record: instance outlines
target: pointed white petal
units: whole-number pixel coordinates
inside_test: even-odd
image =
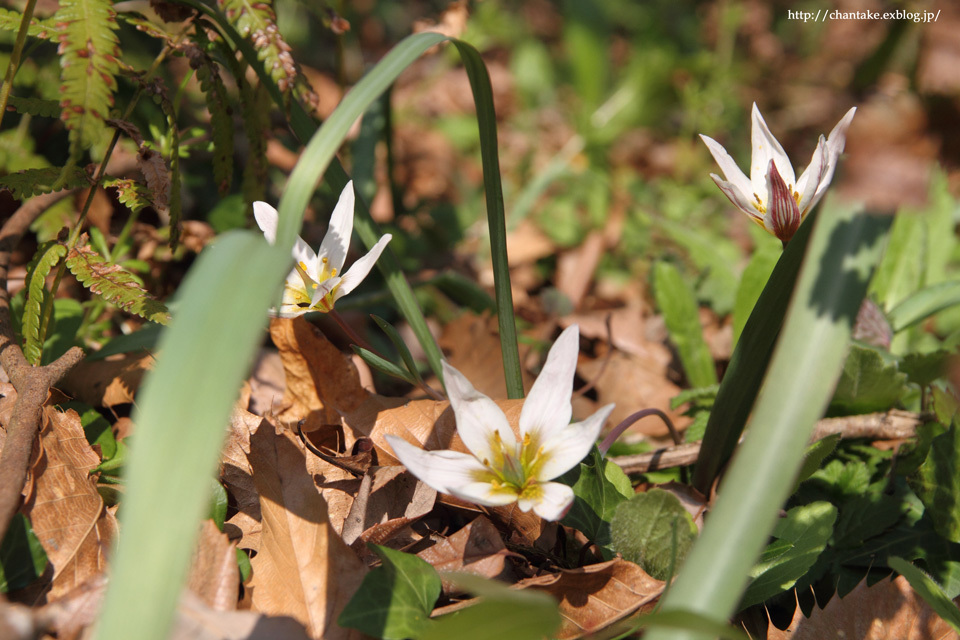
[[[496,488],[489,482],[475,482],[458,487],[449,492],[453,495],[467,501],[486,506],[500,506],[513,503],[517,500],[517,495],[513,490],[501,488]]]
[[[827,165],[812,201],[811,208],[820,199],[832,180],[840,155],[844,151],[846,133],[851,123],[856,111],[856,107],[849,110],[833,129],[830,133],[827,139]]]
[[[318,256],[328,258],[328,268],[336,270],[337,275],[340,275],[348,252],[353,226],[355,199],[352,180],[350,181],[343,190],[331,216],[328,230],[318,251]]]
[[[276,239],[276,234],[278,222],[278,212],[270,205],[261,201],[257,201],[253,203],[255,219],[269,244],[274,244]]]
[[[317,267],[317,256],[306,242],[302,238],[298,236],[292,250],[293,258],[315,282],[318,280]]]
[[[783,242],[788,242],[793,236],[801,221],[800,211],[797,203],[784,180],[779,174],[776,164],[770,160],[767,182],[769,194],[768,210],[765,216],[765,223],[770,231]]]
[[[524,402],[519,421],[521,434],[529,435],[540,445],[553,434],[560,431],[569,424],[572,413],[571,401],[573,382],[579,351],[579,326],[574,324],[562,332],[550,350],[543,368]]]
[[[723,180],[717,174],[709,174],[720,189],[737,208],[749,216],[756,222],[762,222],[763,214],[759,212],[755,200],[751,199],[733,184]],[[761,198],[766,198],[765,190],[763,194],[759,194]]]
[[[558,483],[550,482],[539,484],[540,494],[536,500],[519,500],[518,505],[523,511],[527,511],[532,507],[535,513],[542,518],[549,521],[557,521],[562,519],[574,502],[574,493],[571,487]]]
[[[282,318],[294,318],[302,315],[310,311],[310,309],[296,305],[281,304],[280,308],[277,311],[277,315]]]
[[[392,238],[392,234],[385,234],[368,253],[359,259],[342,275],[339,288],[335,294],[335,299],[338,299],[354,290],[369,273],[376,261]]]
[[[478,482],[489,472],[483,465],[472,456],[462,453],[445,450],[435,451],[426,451],[407,442],[398,436],[386,435],[385,437],[399,460],[414,475],[422,481],[439,492],[451,494],[462,488]]]
[[[481,461],[487,461],[496,467],[502,460],[504,448],[509,454],[514,455],[517,447],[516,438],[503,412],[490,398],[476,390],[463,374],[442,360],[445,387],[456,417],[457,431],[465,446]],[[498,439],[502,447],[497,446]]]
[[[796,184],[796,180],[792,165],[784,150],[767,126],[755,102],[752,111],[752,145],[753,149],[751,163],[751,180],[754,192],[759,193],[759,189],[765,188],[767,169],[770,161],[774,160],[781,176],[787,185],[792,186]]]
[[[827,145],[825,138],[821,135],[817,146],[814,152],[810,163],[798,180],[796,190],[801,195],[798,205],[802,215],[811,208],[815,193],[824,176],[828,166]]]
[[[711,138],[701,134],[700,137],[706,145],[723,173],[727,183],[731,184],[745,196],[749,200],[753,190],[752,184],[723,146]],[[740,206],[736,200],[731,199],[739,208]],[[714,180],[719,180],[715,176]]]
[[[603,407],[582,422],[571,424],[562,431],[543,443],[543,454],[545,461],[538,470],[538,480],[545,481],[555,478],[572,468],[586,457],[597,440],[603,426],[613,409],[615,404],[610,404]]]

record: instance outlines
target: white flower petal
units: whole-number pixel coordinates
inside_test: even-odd
[[[337,277],[331,277],[318,284],[311,298],[311,307],[316,307],[320,304],[320,310],[327,312],[333,308],[333,304],[331,303],[329,308],[321,304],[325,296],[331,292],[337,285],[341,283],[341,278]]]
[[[521,434],[525,435],[529,434],[536,442],[541,443],[568,425],[572,414],[571,400],[573,383],[579,349],[579,326],[574,324],[562,332],[550,350],[543,368],[528,395],[522,408],[519,423]]]
[[[452,489],[450,493],[454,496],[473,503],[488,506],[501,506],[513,503],[517,500],[517,494],[511,490],[498,489],[488,482],[475,482]]]
[[[814,197],[819,185],[822,181],[828,166],[827,145],[825,138],[821,135],[817,146],[814,152],[810,163],[797,181],[796,190],[801,195],[798,205],[802,215],[811,208]]]
[[[368,253],[359,259],[342,275],[339,288],[335,294],[335,299],[338,299],[354,290],[369,273],[376,261],[392,238],[392,234],[385,234]]]
[[[543,450],[544,462],[538,470],[538,480],[545,481],[555,478],[572,468],[586,457],[597,440],[603,426],[613,409],[615,404],[610,404],[603,407],[581,422],[571,424],[562,431],[543,443]]]
[[[774,160],[781,177],[789,187],[796,184],[795,174],[791,163],[784,150],[767,126],[755,102],[752,111],[752,141],[751,180],[754,192],[758,194],[764,200],[766,196],[759,191],[766,188],[768,166],[770,161]]]
[[[409,443],[398,436],[386,435],[385,437],[399,460],[412,474],[437,491],[449,494],[481,481],[482,475],[490,472],[478,460],[467,454],[447,450],[433,451],[426,451]]]
[[[763,214],[760,213],[754,200],[752,200],[732,183],[722,180],[718,175],[710,173],[710,176],[721,190],[737,208],[749,216],[756,222],[762,224]]]
[[[270,205],[261,201],[256,201],[253,204],[255,218],[267,241],[270,245],[275,244],[278,221],[278,212]]]
[[[723,173],[726,181],[738,189],[749,202],[753,191],[752,183],[742,171],[723,146],[711,138],[701,134],[700,137],[706,145]],[[735,205],[742,209],[742,207],[731,197]],[[714,180],[720,184],[719,178],[714,177]]]
[[[856,111],[856,107],[852,107],[844,116],[833,129],[830,133],[827,139],[827,147],[828,165],[823,175],[812,202],[811,207],[820,199],[831,181],[838,163],[839,156],[843,152],[845,145],[845,137]]]
[[[527,511],[531,507],[538,516],[549,521],[558,521],[564,517],[574,501],[574,493],[571,487],[558,483],[549,482],[540,484],[539,488],[541,492],[538,500],[519,500],[518,505],[523,511]]]
[[[496,442],[495,433],[499,433],[499,439],[508,453],[515,454],[517,446],[516,438],[503,412],[490,398],[476,390],[462,374],[446,362],[442,361],[445,387],[456,417],[457,431],[465,446],[480,460],[495,464],[502,456],[502,450],[495,449]]]
[[[343,190],[332,214],[327,232],[318,251],[320,258],[326,257],[328,261],[327,268],[336,270],[336,274],[340,276],[347,255],[352,234],[354,214],[355,198],[352,181],[350,181]]]

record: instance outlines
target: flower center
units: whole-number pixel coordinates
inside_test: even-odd
[[[482,461],[494,477],[490,481],[496,491],[507,491],[518,496],[531,496],[531,492],[539,491],[538,484],[539,470],[544,463],[543,448],[533,441],[530,435],[526,434],[523,440],[514,450],[510,450],[503,442],[499,431],[495,431],[492,437],[491,448],[495,460],[486,460]]]

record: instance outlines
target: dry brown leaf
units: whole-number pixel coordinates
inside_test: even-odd
[[[240,408],[235,408],[230,420],[230,428],[221,454],[220,467],[220,479],[231,498],[230,505],[238,511],[226,522],[224,531],[237,541],[240,548],[256,550],[259,546],[260,524],[261,518],[259,496],[252,475],[249,459],[251,434],[266,420]]]
[[[617,403],[608,424],[615,425],[634,412],[646,408],[659,408],[668,415],[679,430],[685,428],[690,419],[670,409],[670,401],[681,389],[667,379],[663,370],[655,361],[635,355],[615,351],[610,356],[609,361],[604,369],[603,358],[589,360],[582,357],[577,370],[585,380],[595,381],[599,404]],[[669,434],[666,427],[660,420],[648,419],[636,423],[629,431],[658,437]]]
[[[310,638],[302,624],[292,617],[282,616],[268,616],[250,611],[219,611],[211,608],[201,599],[187,590],[181,599],[173,631],[170,636],[172,640],[306,640]]]
[[[842,599],[834,596],[822,610],[815,606],[809,618],[805,618],[798,606],[792,622],[786,632],[771,626],[768,631],[768,640],[818,640],[822,638],[854,638],[862,640],[955,640],[958,636],[920,597],[915,594],[905,578],[899,576],[894,579],[885,579],[869,587],[864,580]]]
[[[372,467],[363,478],[349,513],[343,524],[342,536],[345,543],[351,545],[365,531],[376,525],[400,518],[405,518],[408,523],[429,513],[432,509],[438,492],[418,480],[402,466]]]
[[[470,313],[464,313],[444,327],[438,342],[446,354],[448,363],[462,373],[477,390],[496,400],[506,398],[506,384],[496,316],[488,313],[481,315]],[[523,370],[523,381],[526,389],[531,388],[533,379]],[[520,349],[521,363],[525,360],[531,349],[526,345]]]
[[[30,519],[35,533],[43,546],[53,569],[47,600],[55,599],[104,569],[106,552],[116,532],[116,522],[111,513],[104,510],[103,502],[89,473],[101,460],[87,442],[77,413],[71,410],[64,414],[47,406],[43,411],[40,450],[31,470],[33,481],[23,509]]]
[[[132,354],[120,354],[95,361],[83,360],[71,370],[58,385],[80,401],[92,406],[102,406],[109,407],[133,402],[135,394],[146,371],[152,367],[153,357],[139,353]]]
[[[449,4],[442,13],[439,21],[424,19],[416,20],[413,25],[413,32],[417,33],[425,31],[437,32],[452,38],[457,38],[461,37],[466,28],[467,21],[469,14],[466,0],[456,0]]]
[[[194,553],[187,585],[190,590],[214,611],[230,611],[236,609],[239,592],[240,579],[235,546],[217,527],[213,520],[207,519],[202,523],[198,543]]]
[[[272,350],[261,349],[250,377],[251,396],[247,409],[251,412],[258,415],[268,415],[273,412],[281,405],[285,387],[285,376],[282,361],[278,353]]]
[[[58,640],[74,640],[81,637],[84,630],[95,621],[101,607],[107,584],[106,573],[100,573],[72,589],[57,601],[35,610],[38,616],[42,616],[46,621],[49,629],[56,632]]]
[[[336,627],[336,619],[361,582],[366,569],[354,553],[343,542],[329,523],[326,504],[308,472],[303,452],[288,432],[278,433],[265,421],[252,436],[250,459],[261,502],[263,529],[259,552],[252,560],[253,575],[249,583],[252,593],[252,605],[255,610],[272,615],[290,615],[305,625],[311,637],[332,640],[361,637],[360,633]]]
[[[270,321],[271,336],[280,353],[286,380],[286,392],[285,399],[295,405],[294,417],[307,419],[305,430],[312,430],[313,425],[339,424],[341,412],[353,411],[370,395],[362,386],[359,375],[349,356],[342,353],[324,337],[318,328],[300,317],[292,319],[275,318]]]
[[[542,258],[554,255],[557,250],[556,244],[535,224],[529,220],[524,220],[508,233],[507,240],[508,263],[511,268],[521,265],[533,263]]]
[[[579,246],[562,254],[558,260],[556,280],[556,288],[568,297],[574,308],[579,308],[590,287],[595,272],[605,248],[605,242],[603,234],[598,231],[591,231]]]
[[[556,574],[523,580],[516,584],[518,588],[529,588],[548,593],[558,601],[562,620],[561,628],[556,635],[557,640],[572,640],[601,629],[655,602],[664,589],[664,583],[649,576],[638,566],[622,559],[615,560],[572,570],[562,570]]]
[[[672,359],[669,349],[660,341],[651,339],[648,333],[648,324],[644,314],[646,307],[637,300],[625,307],[612,310],[593,311],[576,314],[561,319],[560,324],[564,329],[573,324],[579,324],[581,337],[600,341],[605,344],[609,339],[617,350],[645,359],[656,367],[656,371],[662,372],[665,377],[667,368]],[[608,337],[607,322],[610,317],[610,334]]]
[[[460,530],[431,547],[417,554],[422,559],[429,563],[439,572],[466,572],[492,579],[497,578],[513,583],[513,570],[505,561],[508,556],[515,555],[508,551],[496,527],[485,517],[479,516]],[[450,592],[451,585],[445,582],[444,587],[446,592]]]

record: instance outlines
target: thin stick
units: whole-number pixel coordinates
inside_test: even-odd
[[[601,454],[605,455],[612,445],[628,427],[643,418],[653,415],[660,417],[666,425],[675,444],[679,446],[682,442],[682,435],[677,431],[669,417],[661,410],[654,408],[648,408],[636,412],[632,414],[625,419],[612,430],[602,442],[599,447]]]

